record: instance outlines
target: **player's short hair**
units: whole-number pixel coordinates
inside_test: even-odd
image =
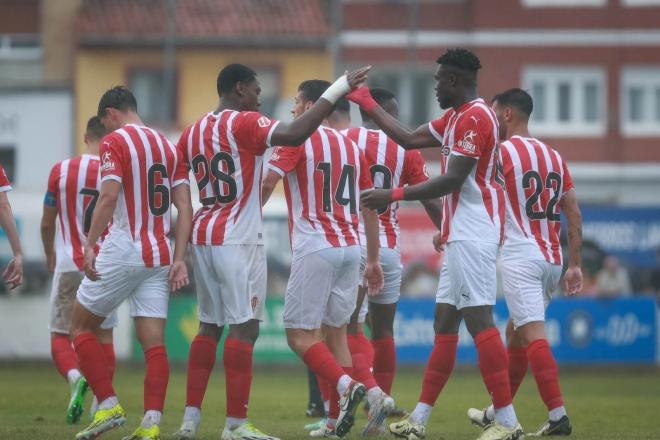
[[[476,74],[477,72],[482,66],[478,57],[471,51],[460,47],[449,49],[435,61],[439,64],[451,66]]]
[[[137,110],[137,102],[132,92],[127,88],[123,86],[114,86],[103,94],[99,102],[97,114],[98,117],[104,117],[106,109],[113,108],[122,111],[130,110],[136,112]]]
[[[336,103],[333,111],[336,112],[345,114],[349,114],[350,112],[350,102],[345,97],[341,97]]]
[[[307,80],[302,82],[298,87],[298,91],[301,92],[304,99],[306,101],[316,102],[326,90],[330,87],[331,83],[327,81],[323,80],[313,79],[315,80]]]
[[[88,138],[94,140],[99,140],[103,138],[107,133],[107,131],[101,122],[100,118],[97,116],[93,116],[88,120],[85,133]]]
[[[497,102],[503,105],[510,106],[515,108],[529,117],[533,110],[533,100],[530,94],[526,91],[519,88],[511,88],[495,96],[492,100],[493,103]]]
[[[386,89],[382,88],[374,87],[376,88],[370,88],[370,93],[373,99],[382,107],[386,103],[391,100],[395,100],[396,96],[390,91]],[[370,116],[360,107],[360,112],[362,120],[371,120]]]
[[[256,80],[257,74],[253,69],[242,64],[235,63],[225,66],[219,73],[217,79],[217,90],[218,96],[221,96],[232,91],[237,83],[242,83],[247,84]]]

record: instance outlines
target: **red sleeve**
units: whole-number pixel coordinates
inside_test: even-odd
[[[403,173],[401,181],[401,185],[412,185],[424,182],[429,178],[425,162],[419,150],[409,150],[405,152],[404,158]]]
[[[279,121],[272,120],[265,116],[257,112],[241,112],[234,118],[232,131],[240,146],[252,152],[258,156],[263,155],[266,149],[271,147],[271,138],[275,128],[279,123]]]
[[[177,144],[176,152],[177,158],[176,163],[176,167],[174,171],[174,177],[172,187],[175,187],[181,184],[189,184],[189,170],[188,162],[184,158],[184,154]]]
[[[270,157],[268,164],[268,168],[276,172],[283,177],[287,173],[295,169],[300,159],[303,148],[301,147],[276,147]]]
[[[120,136],[113,132],[107,135],[102,139],[99,152],[101,163],[100,169],[102,182],[109,179],[121,182],[123,177],[124,169],[124,150],[126,147],[125,141]]]
[[[369,166],[364,155],[363,151],[358,149],[359,151],[360,169],[359,184],[359,188],[361,192],[366,190],[373,189],[374,185],[372,181],[369,169]]]
[[[454,132],[454,144],[451,148],[451,153],[474,158],[478,158],[492,150],[493,136],[493,130],[492,123],[489,117],[479,112],[469,112],[462,116],[456,125]]]
[[[442,144],[443,142],[444,134],[449,117],[450,111],[446,111],[441,117],[436,119],[428,123],[429,130],[436,140]]]
[[[58,183],[59,179],[60,163],[56,163],[52,168],[49,175],[48,181],[47,192],[49,193],[56,194],[58,191]]]
[[[4,192],[8,191],[12,189],[10,182],[3,167],[0,164],[0,192]]]
[[[574,186],[570,172],[565,161],[562,161],[563,175],[563,180],[562,195],[574,188]]]

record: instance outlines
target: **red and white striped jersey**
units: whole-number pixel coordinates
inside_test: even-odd
[[[574,188],[569,170],[559,153],[537,139],[514,136],[500,145],[500,153],[506,192],[506,238],[502,251],[502,259],[544,259],[552,264],[562,265],[562,255],[560,241],[560,201],[564,194]]]
[[[172,188],[188,183],[184,168],[179,166],[182,159],[177,153],[176,147],[160,133],[148,127],[129,124],[103,137],[100,148],[101,164],[101,181],[114,180],[121,182],[122,186],[110,230],[102,245],[99,257],[103,256],[107,260],[126,265],[135,265],[153,267],[169,265],[172,260],[172,251],[170,245],[170,235]]]
[[[320,127],[299,147],[277,147],[271,156],[268,167],[283,177],[285,192],[289,213],[289,223],[292,247],[295,258],[326,248],[360,245],[359,228],[359,191],[371,189],[373,186],[364,154],[352,141],[337,131],[327,127]]]
[[[495,114],[483,100],[479,98],[464,104],[458,110],[450,109],[444,113],[442,117],[430,122],[428,126],[431,133],[444,146],[441,164],[443,175],[446,171],[450,155],[468,156],[477,159],[476,164],[458,192],[443,197],[442,238],[445,242],[464,240],[497,243],[502,243],[505,217],[504,189],[498,181],[498,149],[499,129]]]
[[[91,224],[92,214],[98,198],[100,189],[99,156],[88,154],[83,155],[61,161],[53,166],[49,175],[46,200],[52,200],[57,209],[57,230],[55,247],[56,255],[56,272],[82,271],[84,263],[83,250],[87,233]]]
[[[373,130],[361,127],[347,129],[343,132],[349,139],[353,140],[364,153],[374,187],[387,189],[402,187],[406,185],[413,185],[428,180],[424,159],[418,150],[411,150],[407,151],[390,138],[381,130]],[[380,227],[380,246],[386,248],[399,249],[399,224],[397,216],[398,202],[395,202],[379,213]],[[363,222],[361,220],[360,225],[361,243],[366,244]]]
[[[270,138],[279,122],[270,119],[256,112],[242,112],[231,110],[225,110],[218,113],[208,113],[183,132],[177,146],[184,159],[186,170],[192,169],[198,185],[202,207],[195,213],[191,242],[198,245],[248,244],[262,243],[261,185],[263,166],[263,154],[270,145]]]
[[[0,166],[0,192],[4,192],[9,191],[12,189],[11,185],[4,169],[1,164]]]

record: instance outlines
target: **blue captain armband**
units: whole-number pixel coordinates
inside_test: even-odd
[[[51,192],[46,192],[46,194],[44,200],[44,205],[55,207],[57,206],[57,199],[55,194]]]

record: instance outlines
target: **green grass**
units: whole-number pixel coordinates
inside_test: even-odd
[[[574,428],[573,439],[660,439],[660,420],[657,415],[660,404],[660,370],[614,369],[563,371],[561,380],[567,406]],[[0,439],[72,439],[82,425],[71,426],[65,425],[65,406],[68,399],[68,387],[49,364],[5,364],[0,365]],[[310,421],[303,416],[306,405],[306,373],[300,365],[294,367],[258,368],[255,373],[251,398],[250,417],[258,427],[283,439],[307,439],[302,426]],[[477,370],[458,370],[446,387],[433,413],[428,430],[428,439],[475,439],[479,432],[468,423],[464,412],[470,406],[484,406],[488,399]],[[141,420],[143,368],[133,365],[119,365],[116,380],[116,389],[130,420],[124,428],[111,432],[102,438],[119,439],[131,432]],[[201,439],[218,439],[220,430],[224,423],[224,377],[220,364],[211,380],[204,406]],[[516,409],[523,426],[530,431],[534,430],[546,419],[546,411],[537,393],[533,379],[529,374],[515,401]],[[164,439],[178,428],[185,398],[185,370],[174,367],[170,380],[162,429]],[[401,369],[395,381],[394,396],[400,406],[410,409],[417,400],[421,379],[421,369]],[[356,438],[366,418],[361,413],[353,433],[346,438]],[[87,413],[82,418],[87,423]]]

